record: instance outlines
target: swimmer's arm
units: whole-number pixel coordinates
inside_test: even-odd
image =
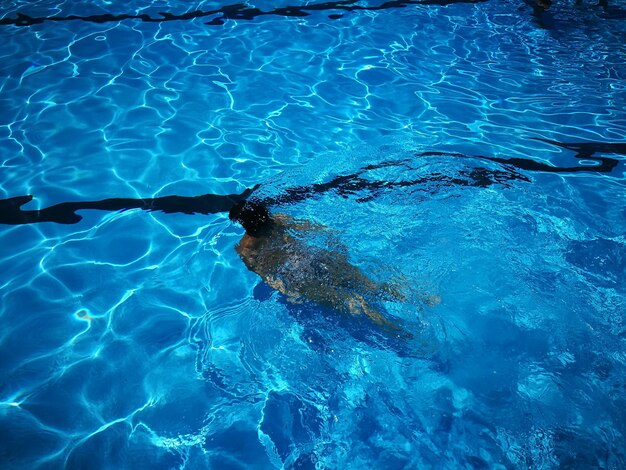
[[[263,280],[273,289],[276,290],[285,295],[289,295],[288,294],[287,290],[282,280],[273,278],[274,277],[268,276],[263,276]]]

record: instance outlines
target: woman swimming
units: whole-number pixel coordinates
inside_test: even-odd
[[[399,290],[386,283],[379,283],[368,278],[360,269],[349,262],[346,254],[312,246],[304,241],[302,235],[324,228],[308,222],[298,221],[285,215],[271,215],[263,204],[253,201],[241,201],[230,210],[229,218],[243,226],[246,233],[235,248],[249,270],[256,273],[272,288],[282,293],[290,303],[301,303],[307,301],[347,314],[364,314],[376,324],[390,330],[398,332],[400,327],[386,319],[372,303],[374,299],[385,300],[403,300],[404,296]]]

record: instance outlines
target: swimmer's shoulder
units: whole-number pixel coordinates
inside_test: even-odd
[[[236,246],[235,248],[238,253],[242,253],[256,248],[256,246],[258,243],[258,239],[247,234],[244,235]]]
[[[270,233],[269,235],[262,237],[254,237],[246,233],[240,240],[236,247],[237,252],[241,254],[243,253],[265,249],[272,246],[275,238],[277,237],[278,233]]]

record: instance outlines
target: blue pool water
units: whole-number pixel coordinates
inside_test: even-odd
[[[0,12],[0,468],[170,469],[373,468],[626,468],[626,181],[626,1],[555,1],[545,12],[521,0],[303,3],[299,0],[262,0],[239,7],[219,2],[4,0]],[[359,317],[346,318],[326,306],[290,303],[244,266],[234,249],[244,231],[222,210],[191,210],[189,204],[203,194],[220,203],[260,184],[252,195],[269,203],[273,210],[329,228],[309,242],[342,251],[371,278],[403,289],[404,301],[384,301],[383,312],[414,336],[399,338]],[[441,297],[438,306],[424,300],[428,295]]]

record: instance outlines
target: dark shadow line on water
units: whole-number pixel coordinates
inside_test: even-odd
[[[524,3],[532,10],[531,14],[536,25],[542,29],[549,30],[555,29],[557,25],[551,8],[554,2],[551,0],[524,0]],[[588,6],[594,8],[599,19],[610,20],[622,20],[626,19],[626,10],[619,7],[609,5],[609,0],[598,0],[595,5]],[[571,8],[573,8],[580,3],[571,1],[572,5]]]
[[[405,159],[373,165],[369,165],[352,174],[337,176],[327,182],[288,188],[281,195],[263,198],[259,201],[268,206],[279,206],[285,204],[300,202],[333,191],[341,197],[345,198],[367,192],[366,196],[359,197],[358,202],[366,202],[374,199],[384,191],[395,188],[404,188],[420,186],[422,191],[432,193],[443,187],[457,186],[466,187],[487,187],[493,184],[502,184],[506,185],[508,181],[517,180],[531,182],[527,177],[511,169],[495,170],[477,167],[466,170],[458,171],[458,176],[451,176],[438,173],[410,180],[396,181],[388,181],[372,180],[362,177],[363,173],[380,168],[395,166],[404,166],[409,169],[413,169],[410,165],[413,159]],[[457,156],[447,153],[440,155]],[[431,156],[439,156],[434,152]]]
[[[222,195],[207,194],[199,196],[188,197],[182,196],[167,196],[155,198],[138,199],[126,198],[114,198],[97,201],[69,202],[64,202],[39,210],[22,210],[21,206],[33,200],[33,195],[21,196],[0,200],[0,224],[19,225],[47,222],[53,222],[61,224],[74,224],[83,219],[75,211],[89,209],[115,212],[133,209],[141,209],[147,211],[160,211],[165,213],[210,214],[228,212],[232,206],[238,202],[247,198],[257,187],[247,189],[240,194]]]
[[[598,161],[613,160],[599,157],[592,157],[596,154],[614,154],[626,156],[626,143],[613,143],[591,142],[576,142],[566,143],[540,138],[531,138],[534,140],[542,142],[575,152],[575,158],[598,160]]]
[[[107,13],[91,15],[43,16],[35,17],[21,13],[17,13],[15,18],[8,17],[0,19],[0,26],[9,25],[20,27],[26,27],[49,22],[61,22],[80,21],[99,24],[132,20],[138,20],[149,23],[159,23],[190,20],[201,18],[215,17],[204,24],[215,26],[224,25],[226,20],[241,20],[250,21],[262,16],[301,17],[311,16],[311,12],[334,11],[352,12],[359,11],[377,11],[398,8],[403,8],[413,5],[423,5],[446,6],[456,4],[472,4],[485,3],[491,0],[390,0],[375,6],[364,6],[355,4],[360,0],[340,0],[313,4],[279,7],[269,10],[262,10],[243,3],[230,4],[214,10],[197,10],[180,14],[165,12],[158,12],[159,18],[145,14],[115,14]],[[539,27],[550,30],[553,26],[553,20],[547,8],[539,6],[532,0],[524,0],[532,9],[532,15]],[[603,8],[602,19],[626,19],[626,11],[608,6],[608,1],[600,0],[599,6]],[[337,20],[343,17],[343,13],[333,13],[328,15],[329,19]]]
[[[432,151],[415,154],[419,157],[436,156],[449,156],[471,158],[495,162],[507,166],[513,167],[520,170],[550,173],[575,173],[579,172],[594,173],[610,173],[619,163],[618,159],[608,157],[594,156],[597,154],[609,154],[622,155],[626,156],[626,143],[577,142],[566,143],[540,138],[533,138],[530,140],[535,140],[575,152],[574,158],[584,160],[594,161],[598,163],[597,165],[580,165],[568,167],[559,167],[536,161],[531,159],[519,158],[501,158],[475,155],[467,156],[459,153],[439,152]]]
[[[531,182],[529,178],[519,171],[568,174],[575,173],[609,173],[618,165],[619,160],[607,157],[593,157],[597,153],[626,154],[626,144],[604,143],[563,143],[537,138],[537,140],[577,152],[575,158],[597,161],[598,165],[580,165],[568,167],[558,167],[530,159],[518,158],[503,158],[434,151],[414,154],[417,158],[440,157],[465,158],[494,162],[502,166],[502,170],[497,170],[478,167],[460,171],[457,177],[440,174],[435,174],[408,181],[372,181],[361,176],[365,172],[390,166],[405,166],[410,169],[411,159],[406,159],[366,166],[353,174],[337,176],[328,182],[288,188],[279,196],[265,198],[261,201],[270,206],[298,202],[332,191],[343,197],[349,197],[363,191],[369,191],[369,195],[358,200],[362,202],[372,200],[381,192],[388,189],[401,187],[424,186],[424,190],[432,193],[440,188],[449,186],[486,187],[496,184],[507,186],[512,181]]]
[[[473,4],[486,2],[490,0],[391,0],[376,6],[367,6],[355,5],[359,0],[341,0],[337,1],[312,4],[280,7],[265,11],[240,3],[223,6],[219,9],[203,11],[198,10],[181,14],[176,14],[165,12],[159,12],[160,17],[155,17],[145,14],[138,15],[128,14],[106,14],[83,16],[78,15],[33,17],[18,12],[15,18],[6,18],[0,19],[0,25],[10,25],[24,27],[49,22],[81,21],[95,23],[119,22],[125,20],[140,20],[144,22],[160,23],[174,21],[189,20],[217,16],[205,24],[215,26],[224,24],[225,20],[252,20],[261,16],[303,17],[310,16],[309,12],[328,11],[376,11],[397,8],[402,8],[412,5],[430,5],[445,6],[460,3],[468,3]],[[344,15],[338,14],[330,14],[329,19],[339,19]]]
[[[411,165],[416,158],[409,158],[366,165],[354,173],[336,176],[327,182],[286,188],[278,196],[254,197],[267,206],[278,206],[317,197],[331,191],[343,198],[358,196],[357,202],[370,201],[389,189],[416,187],[421,191],[432,194],[446,187],[475,187],[484,188],[497,184],[508,187],[512,181],[532,182],[523,172],[558,173],[564,174],[585,172],[595,174],[611,172],[619,163],[618,159],[596,156],[597,153],[626,155],[626,143],[600,143],[586,142],[564,143],[543,139],[533,139],[575,152],[575,158],[596,161],[597,165],[581,165],[569,167],[559,167],[525,158],[503,158],[434,151],[417,153],[413,156],[418,158],[441,157],[463,158],[493,162],[500,165],[501,169],[478,167],[456,170],[454,176],[437,173],[409,180],[385,181],[367,179],[364,174],[373,170],[391,167],[404,167],[409,170],[416,169]],[[257,185],[238,194],[222,195],[208,194],[197,196],[168,196],[144,199],[114,198],[97,201],[64,202],[39,210],[24,210],[20,207],[34,199],[32,195],[21,196],[0,200],[0,224],[21,225],[48,222],[63,224],[75,224],[83,218],[75,212],[81,210],[123,211],[133,209],[168,213],[205,214],[226,213],[237,203],[250,197],[261,185]]]

